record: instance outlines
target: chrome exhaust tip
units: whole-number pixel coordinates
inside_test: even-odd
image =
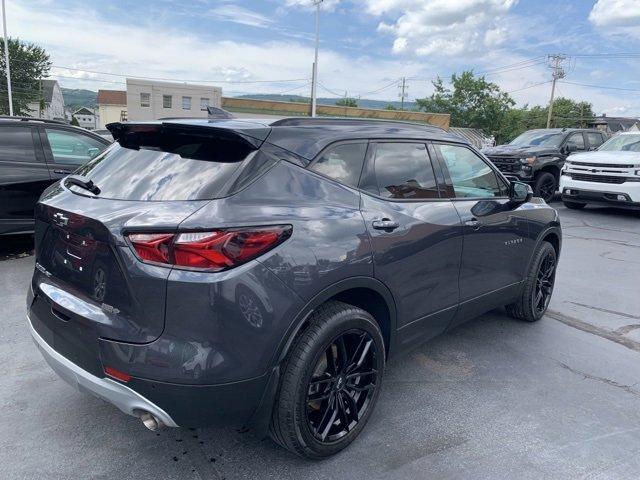
[[[155,431],[163,427],[165,425],[163,423],[149,412],[141,412],[139,417],[146,428],[152,431]]]

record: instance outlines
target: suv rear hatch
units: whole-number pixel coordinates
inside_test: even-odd
[[[158,339],[164,328],[166,287],[170,268],[141,262],[127,241],[128,233],[157,231],[172,232],[177,230],[181,222],[214,199],[232,193],[246,170],[254,171],[256,167],[247,167],[256,159],[256,152],[263,139],[238,134],[232,131],[214,127],[190,128],[184,125],[148,124],[115,124],[111,129],[118,143],[62,181],[46,190],[36,208],[36,268],[32,282],[33,298],[30,305],[30,315],[34,328],[56,350],[89,370],[95,370],[96,342],[100,338],[132,343],[145,343]]]

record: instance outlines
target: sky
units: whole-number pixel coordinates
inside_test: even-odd
[[[454,73],[471,70],[497,84],[521,105],[543,105],[549,102],[551,73],[548,54],[567,54],[563,64],[567,76],[558,83],[556,95],[592,102],[596,113],[625,116],[640,116],[640,0],[324,0],[321,5],[318,96],[332,97],[346,96],[398,101],[399,79],[405,76],[409,101],[432,94],[432,81],[439,76],[446,80]],[[309,95],[315,36],[315,11],[311,0],[208,0],[174,1],[6,0],[8,35],[43,46],[50,55],[54,66],[52,74],[64,88],[125,89],[124,76],[147,77],[221,86],[225,95],[233,96],[248,93],[280,93]]]

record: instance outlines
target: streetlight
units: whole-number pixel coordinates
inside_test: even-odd
[[[6,22],[6,11],[5,0],[2,0],[2,9],[4,41],[4,51],[6,68],[7,84],[9,107],[10,116],[13,116],[12,89],[11,84],[10,69],[8,48],[8,44]]]
[[[315,46],[315,54],[312,73],[312,81],[311,116],[316,117],[317,92],[317,67],[318,61],[319,39],[319,27],[320,5],[323,0],[313,0],[313,3],[316,7],[316,18],[315,27],[316,31]]]

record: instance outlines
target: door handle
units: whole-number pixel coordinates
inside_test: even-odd
[[[474,230],[478,230],[480,228],[481,224],[478,220],[474,218],[465,222],[465,226],[466,225],[473,228]]]
[[[382,218],[384,219],[373,220],[372,225],[374,229],[385,230],[393,230],[399,227],[399,223],[387,218]]]
[[[53,171],[55,172],[53,173],[60,174],[69,174],[73,173],[72,171],[57,169]]]

